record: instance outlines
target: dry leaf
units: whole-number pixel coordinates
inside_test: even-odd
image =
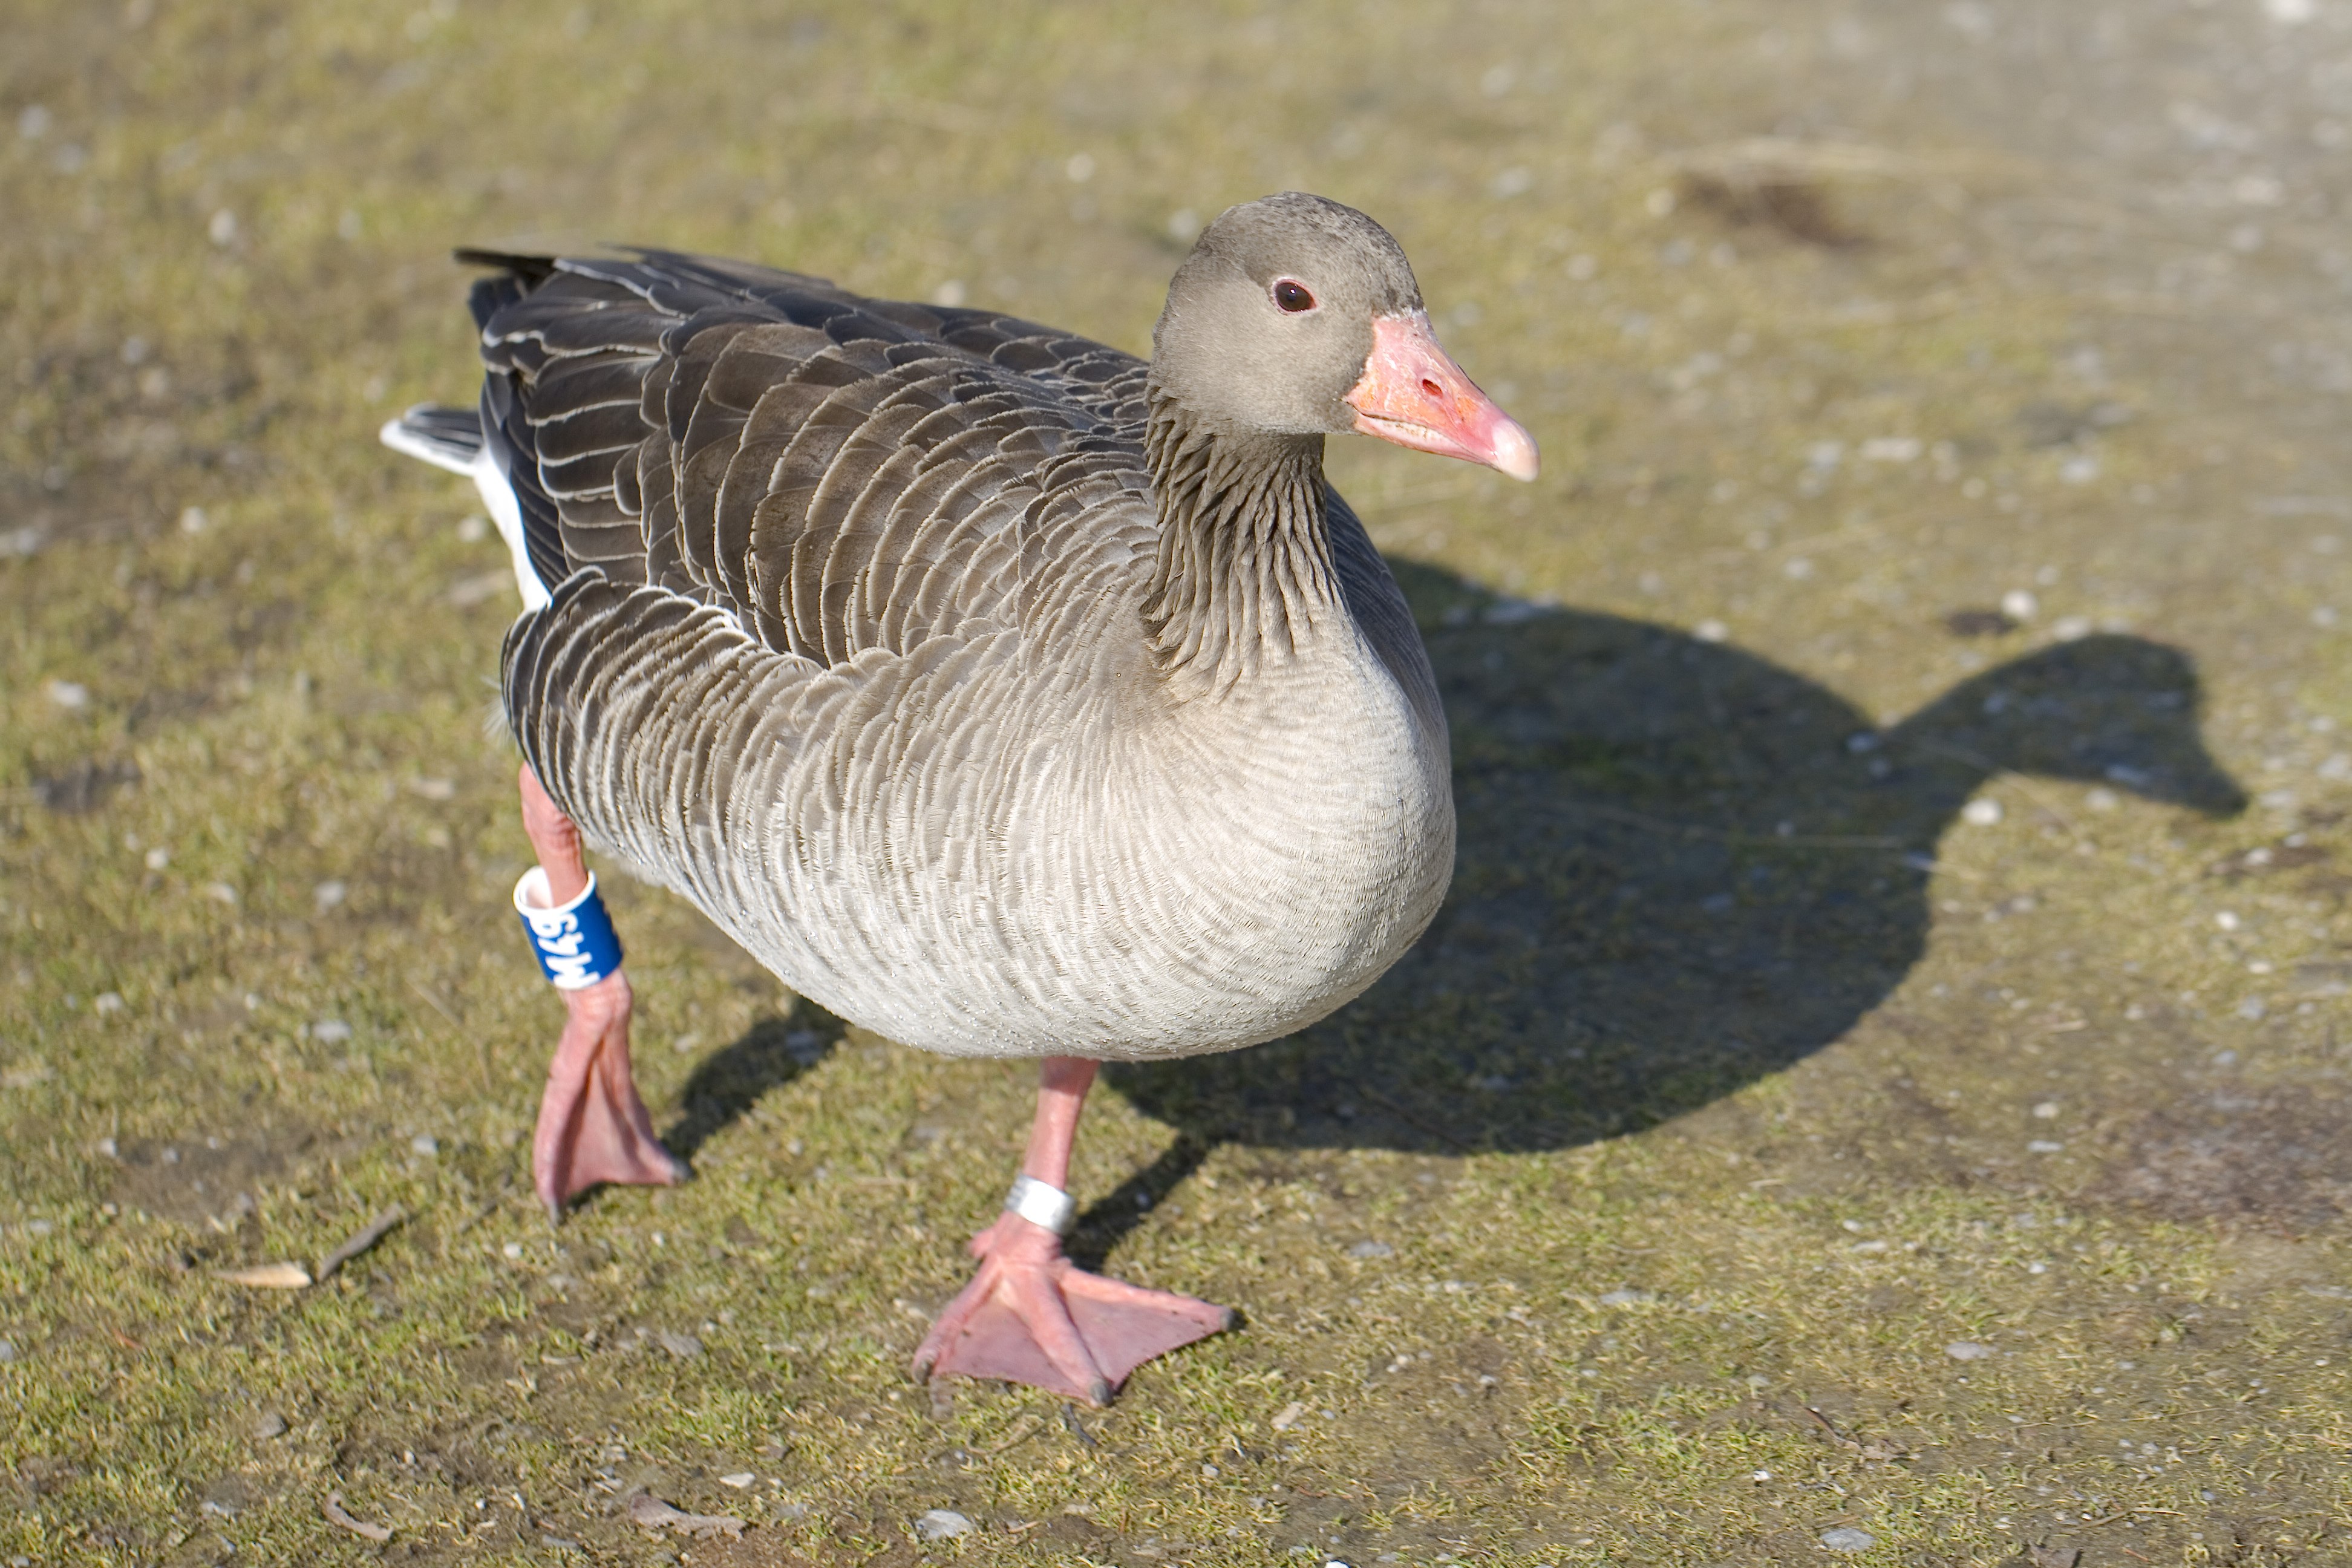
[[[322,1513],[329,1521],[351,1532],[380,1543],[390,1541],[393,1532],[390,1528],[359,1520],[344,1510],[340,1492],[330,1491],[322,1507]]]
[[[631,1499],[627,1507],[631,1520],[648,1531],[673,1530],[702,1538],[724,1533],[730,1539],[740,1538],[746,1521],[734,1516],[712,1516],[684,1512],[647,1493],[640,1493]]]
[[[257,1289],[294,1290],[307,1288],[313,1282],[309,1271],[297,1262],[275,1262],[237,1268],[217,1270],[217,1277],[229,1283]]]

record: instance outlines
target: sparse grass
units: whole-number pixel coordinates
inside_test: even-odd
[[[2095,268],[2032,261],[1987,216],[2064,177],[1864,96],[1826,55],[1760,66],[1743,7],[1128,9],[490,5],[140,5],[19,7],[0,70],[6,360],[0,775],[0,1460],[19,1493],[0,1551],[42,1563],[549,1561],[552,1536],[614,1562],[911,1561],[913,1515],[953,1507],[982,1529],[919,1553],[947,1559],[1719,1563],[1811,1560],[1839,1524],[1875,1537],[1860,1563],[1996,1563],[2041,1544],[2108,1562],[2272,1563],[2341,1552],[2349,1509],[2339,810],[2315,718],[2346,720],[2343,636],[2304,626],[2343,584],[2294,521],[2237,522],[2249,489],[2325,485],[2326,455],[2182,368],[2180,342],[2095,313]],[[1034,1391],[962,1385],[935,1405],[902,1367],[1019,1148],[1026,1072],[920,1057],[814,1014],[662,894],[615,888],[642,1005],[641,1073],[658,1121],[698,1139],[689,1187],[599,1194],[554,1232],[531,1209],[524,1140],[556,1018],[503,909],[522,857],[507,742],[483,728],[508,598],[451,602],[499,557],[458,530],[471,496],[373,445],[386,414],[473,387],[453,244],[553,234],[741,252],[896,294],[942,286],[1140,349],[1178,251],[1170,219],[1291,184],[1331,191],[1400,232],[1446,337],[1546,447],[1533,489],[1385,452],[1334,449],[1339,481],[1408,574],[1456,720],[1465,850],[1454,902],[1420,955],[1339,1019],[1246,1058],[1124,1075],[1089,1112],[1076,1176],[1112,1270],[1238,1305],[1246,1327],[1145,1370],[1110,1413],[1074,1415]],[[1805,69],[1925,172],[1817,194],[1860,244],[1825,247],[1685,201],[1669,152],[1769,128]],[[330,1284],[283,1296],[224,1284],[218,1268],[319,1256],[394,1202],[412,1217]],[[614,1510],[630,1487],[757,1525],[740,1542],[650,1542]],[[2197,689],[2121,634],[2047,679],[2026,667],[2069,614],[2187,649]],[[2021,630],[1956,639],[1941,617],[2034,583],[2045,604]],[[2133,421],[2046,449],[2020,423],[2105,402]],[[396,1533],[379,1550],[321,1519],[327,1492]],[[2227,774],[2294,795],[2229,816]],[[1972,790],[2007,808],[1997,827],[1954,821]],[[1887,726],[1884,781],[1846,738]],[[1873,459],[1864,441],[1950,443]]]

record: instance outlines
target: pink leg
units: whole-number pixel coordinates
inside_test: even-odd
[[[569,1016],[550,1068],[533,1142],[534,1180],[539,1197],[553,1219],[572,1198],[599,1184],[673,1184],[687,1178],[686,1167],[660,1145],[633,1080],[627,1039],[633,996],[624,973],[616,972],[588,987],[562,993]],[[524,824],[557,903],[567,901],[587,887],[579,829],[547,794],[527,764],[520,775]]]
[[[1008,1211],[973,1237],[969,1249],[982,1261],[976,1278],[940,1314],[913,1360],[917,1378],[953,1374],[1018,1381],[1100,1406],[1138,1365],[1233,1324],[1231,1311],[1189,1297],[1140,1289],[1080,1270],[1063,1255],[1058,1236]],[[1065,1187],[1077,1117],[1100,1064],[1078,1058],[1049,1058],[1043,1064],[1039,1105],[1023,1172],[1055,1187]]]

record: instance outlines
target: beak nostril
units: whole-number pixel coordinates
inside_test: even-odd
[[[1435,381],[1424,377],[1421,383],[1421,388],[1424,395],[1433,400],[1443,400],[1443,389]]]

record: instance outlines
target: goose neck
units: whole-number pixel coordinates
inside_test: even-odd
[[[1158,552],[1141,610],[1154,662],[1187,694],[1222,694],[1270,663],[1296,659],[1343,607],[1332,565],[1327,522],[1322,437],[1221,427],[1152,387],[1145,449],[1159,528]]]

